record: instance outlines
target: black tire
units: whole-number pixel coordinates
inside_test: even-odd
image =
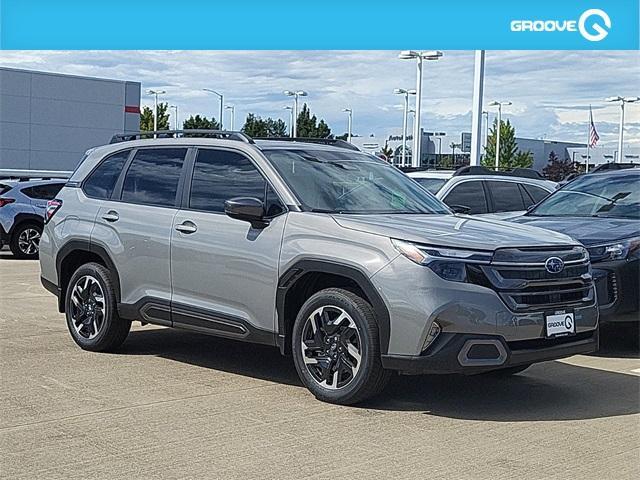
[[[513,375],[520,373],[525,370],[529,368],[532,364],[522,364],[524,365],[519,365],[491,371],[487,373],[489,375],[501,377]]]
[[[125,320],[119,317],[114,285],[111,272],[105,267],[97,263],[87,263],[78,268],[72,276],[66,290],[65,299],[65,309],[68,329],[73,339],[82,349],[91,351],[102,352],[114,351],[125,341],[131,326],[131,321]],[[81,287],[86,278],[95,279],[101,289],[104,306],[104,313],[98,327],[90,330],[87,326],[79,332],[76,326],[85,322],[76,323],[74,316],[78,310],[73,303],[72,297],[76,286]],[[94,338],[88,338],[83,332],[90,335],[95,334]]]
[[[16,258],[23,259],[37,259],[39,254],[39,240],[42,233],[43,227],[35,222],[25,222],[15,227],[9,242],[9,246],[12,253]],[[29,241],[28,246],[25,246],[24,239],[20,237],[26,235],[30,237],[29,232],[33,232],[37,232],[37,240],[35,240],[35,246],[33,242]],[[35,247],[35,250],[31,250]]]
[[[355,404],[379,394],[384,388],[392,373],[384,369],[381,362],[378,327],[373,309],[369,303],[355,293],[339,288],[329,288],[318,292],[309,298],[300,309],[294,324],[292,339],[292,348],[295,366],[301,380],[317,399],[330,403],[345,405]],[[303,334],[309,333],[305,327],[311,314],[323,307],[336,308],[347,313],[350,318],[356,326],[360,360],[357,371],[345,385],[332,389],[321,385],[306,366],[302,345]],[[342,334],[339,334],[340,338],[337,342],[347,351],[346,344],[342,343]],[[335,370],[342,356],[332,364]],[[334,376],[332,380],[338,387],[339,383]],[[353,328],[349,327],[345,330],[352,332]]]

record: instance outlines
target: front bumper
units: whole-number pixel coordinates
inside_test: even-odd
[[[442,333],[423,355],[415,356],[393,355],[382,355],[382,363],[384,368],[407,374],[476,374],[499,369],[563,358],[578,354],[585,354],[597,351],[599,346],[599,329],[589,331],[570,336],[551,339],[542,338],[529,340],[508,342],[502,337],[494,335],[485,335]],[[474,351],[474,344],[483,346]]]
[[[600,323],[612,323],[634,321],[639,323],[640,319],[639,311],[640,307],[640,259],[629,260],[620,260],[605,262],[600,262],[593,264],[593,273],[600,312]]]

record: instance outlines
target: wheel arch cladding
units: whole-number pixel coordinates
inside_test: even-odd
[[[56,267],[60,294],[58,300],[58,307],[60,312],[64,312],[65,308],[65,304],[64,299],[66,295],[66,289],[73,274],[81,265],[92,262],[98,263],[106,267],[111,273],[115,289],[116,301],[120,302],[121,296],[119,275],[117,270],[107,251],[103,247],[91,244],[87,241],[76,240],[72,240],[63,245],[58,252],[56,256]]]
[[[276,297],[276,306],[278,321],[278,335],[277,342],[282,354],[287,354],[291,353],[290,341],[295,319],[301,307],[308,298],[315,293],[325,288],[335,287],[353,290],[370,303],[374,311],[379,333],[381,354],[387,353],[390,335],[390,318],[388,309],[382,298],[373,285],[365,272],[354,266],[325,260],[309,259],[302,259],[287,269],[280,277]]]
[[[43,217],[37,215],[32,213],[18,213],[14,218],[14,220],[9,232],[8,233],[9,235],[13,235],[19,227],[25,224],[36,224],[42,228],[44,225],[44,221]]]

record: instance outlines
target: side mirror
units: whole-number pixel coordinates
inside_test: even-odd
[[[465,214],[469,214],[472,208],[464,205],[449,205],[449,208],[455,213]]]
[[[263,228],[267,226],[269,222],[264,218],[265,210],[263,202],[257,198],[251,197],[236,197],[225,201],[225,212],[229,217],[240,220],[249,222],[253,228]]]

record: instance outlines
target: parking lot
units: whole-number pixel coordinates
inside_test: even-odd
[[[100,354],[81,351],[70,338],[62,314],[57,313],[55,298],[40,285],[38,261],[15,261],[6,250],[0,253],[0,357],[2,361],[0,401],[0,478],[353,478],[582,478],[637,478],[640,473],[640,365],[636,329],[604,329],[600,353],[536,365],[518,376],[504,379],[485,377],[396,377],[383,395],[360,407],[339,407],[318,402],[301,386],[291,360],[280,356],[275,348],[250,345],[182,331],[136,325],[118,354]]]

